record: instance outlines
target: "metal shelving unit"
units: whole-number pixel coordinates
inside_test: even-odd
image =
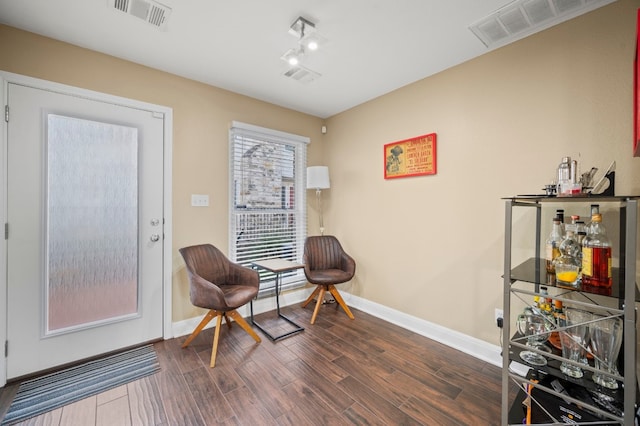
[[[635,304],[640,298],[636,283],[636,254],[638,215],[637,197],[620,196],[602,197],[595,196],[573,197],[527,197],[505,198],[504,288],[503,301],[504,319],[503,334],[502,407],[502,425],[523,423],[522,401],[528,397],[524,390],[527,384],[538,396],[527,400],[549,420],[531,424],[554,424],[565,423],[562,419],[551,414],[544,408],[551,405],[548,401],[563,400],[565,406],[570,404],[602,419],[582,422],[574,416],[572,424],[610,424],[633,426],[637,410],[638,388],[636,374],[636,349],[637,345]],[[623,342],[620,354],[622,373],[615,378],[622,384],[616,391],[602,389],[591,380],[592,373],[598,371],[592,366],[581,366],[586,373],[582,379],[567,378],[558,368],[563,354],[539,352],[549,359],[546,367],[531,366],[535,379],[530,374],[524,377],[510,371],[510,364],[512,360],[526,365],[518,356],[519,351],[525,348],[524,342],[511,328],[511,306],[514,299],[533,302],[534,295],[542,296],[540,286],[545,286],[554,291],[553,298],[586,310],[621,317],[623,321]],[[541,258],[541,225],[543,206],[551,203],[559,204],[580,203],[575,207],[588,210],[589,204],[600,204],[618,210],[620,235],[613,253],[618,255],[620,267],[613,269],[614,285],[606,293],[599,289],[589,288],[563,288],[555,285],[553,278],[547,275],[544,258]],[[512,266],[513,217],[515,208],[536,209],[534,255],[521,263]],[[571,397],[538,380],[541,376],[568,380],[569,385],[579,390],[595,390],[611,399],[624,408],[621,414]],[[518,385],[518,391],[514,392],[513,382]]]

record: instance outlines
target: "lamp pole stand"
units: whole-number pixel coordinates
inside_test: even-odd
[[[316,195],[317,203],[319,211],[319,217],[320,233],[322,237],[324,233],[323,216],[322,203],[321,190],[322,189],[318,188],[316,190]]]

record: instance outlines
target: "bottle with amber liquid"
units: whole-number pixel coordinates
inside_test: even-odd
[[[612,285],[612,250],[610,241],[606,234],[606,230],[602,222],[602,218],[601,214],[597,213],[592,216],[590,232],[586,236],[583,241],[582,254],[582,284],[586,286],[605,288],[610,288]]]
[[[555,299],[553,301],[553,314],[554,320],[557,326],[561,326],[561,320],[564,314],[563,311],[563,302],[559,300]]]
[[[590,216],[592,219],[595,214],[600,214],[599,209],[599,205],[597,204],[591,204],[590,209]],[[590,222],[590,223],[586,225],[586,230],[587,234],[591,233],[592,222]]]
[[[560,252],[559,248],[561,243],[563,240],[564,234],[560,217],[556,216],[553,221],[552,229],[546,241],[545,249],[546,271],[550,273],[555,273],[555,267],[553,262],[556,258],[560,256]]]

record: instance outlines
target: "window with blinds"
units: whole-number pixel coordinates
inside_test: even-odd
[[[251,267],[252,261],[273,258],[279,258],[301,262],[306,234],[306,204],[305,175],[308,138],[233,121],[230,131],[230,254],[230,258],[237,263]],[[301,269],[281,275],[283,289],[304,285],[305,279]],[[272,294],[275,286],[275,275],[261,270],[260,296]]]

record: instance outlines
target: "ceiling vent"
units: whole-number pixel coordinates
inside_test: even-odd
[[[614,0],[516,0],[473,24],[468,28],[489,48],[496,48],[543,30],[613,2]]]
[[[162,30],[166,29],[169,16],[170,16],[172,9],[169,7],[152,0],[108,0],[109,6],[123,12],[134,16],[141,19],[154,26]]]
[[[283,74],[286,77],[291,78],[305,84],[311,83],[322,75],[305,67],[300,66],[296,66],[291,68]]]

